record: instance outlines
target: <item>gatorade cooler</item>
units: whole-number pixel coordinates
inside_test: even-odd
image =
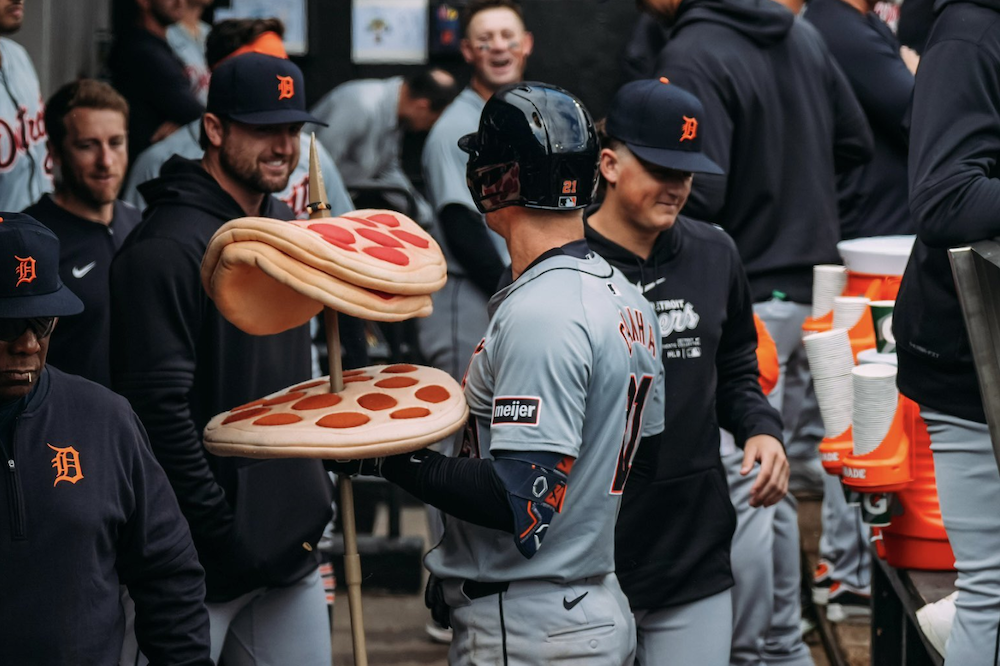
[[[895,300],[915,237],[911,236],[890,236],[854,239],[838,243],[838,250],[848,271],[848,280],[843,296],[865,296],[872,300]]]

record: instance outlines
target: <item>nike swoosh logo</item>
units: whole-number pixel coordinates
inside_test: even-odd
[[[564,608],[568,611],[572,609],[590,593],[585,591],[583,594],[576,598],[571,601],[567,600],[564,596],[563,603]]]
[[[642,286],[641,289],[642,293],[644,294],[648,292],[666,281],[666,277],[663,277],[651,283]]]
[[[74,278],[80,279],[87,275],[96,265],[96,261],[93,261],[88,264],[82,267],[73,267],[71,272]]]

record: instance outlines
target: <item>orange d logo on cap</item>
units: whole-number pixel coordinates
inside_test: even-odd
[[[35,270],[36,264],[35,259],[31,256],[24,258],[15,255],[14,258],[18,263],[15,271],[18,278],[15,286],[19,286],[23,283],[30,283],[37,278]]]
[[[278,83],[278,91],[279,93],[278,100],[291,99],[295,96],[294,85],[294,79],[290,76],[285,76],[277,75]]]

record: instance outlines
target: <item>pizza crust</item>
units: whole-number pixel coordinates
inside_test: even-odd
[[[460,385],[446,373],[430,367],[399,364],[372,366],[344,373],[345,389],[332,395],[328,378],[319,379],[282,390],[215,416],[204,429],[205,448],[216,455],[261,458],[295,458],[361,459],[410,452],[447,438],[462,428],[468,417],[468,408]],[[336,406],[327,404],[338,399]]]

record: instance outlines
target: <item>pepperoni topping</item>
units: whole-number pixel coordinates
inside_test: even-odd
[[[419,380],[409,377],[392,377],[377,381],[375,384],[376,387],[388,389],[403,388],[409,387],[417,384]]]
[[[265,406],[272,406],[294,401],[305,396],[305,392],[290,392],[264,401],[262,404]]]
[[[410,364],[395,364],[386,367],[380,372],[385,373],[389,373],[393,374],[400,373],[407,373],[414,372],[419,369],[415,366]]]
[[[321,394],[304,398],[292,405],[292,409],[299,410],[311,410],[331,407],[339,404],[342,400],[341,396],[331,393]]]
[[[362,218],[346,216],[341,216],[345,219],[360,223],[368,227],[377,227],[377,225],[367,220]]]
[[[429,241],[417,235],[401,229],[394,229],[389,232],[396,237],[412,245],[422,249],[428,249],[430,245]]]
[[[371,393],[359,397],[357,401],[360,406],[371,411],[378,411],[388,409],[394,407],[398,404],[397,400],[388,395],[381,393]]]
[[[342,372],[342,377],[348,377],[360,375],[365,374],[365,369],[353,369],[351,370],[347,370]]]
[[[316,422],[318,426],[329,428],[351,428],[363,425],[369,421],[370,417],[360,413],[354,412],[342,412],[344,413],[331,414],[324,416]]]
[[[371,241],[383,246],[393,248],[400,248],[404,247],[400,241],[392,237],[378,231],[367,229],[359,229],[357,234]]]
[[[373,257],[389,263],[401,266],[407,266],[409,263],[409,259],[406,254],[396,249],[379,246],[364,248],[363,252]]]
[[[345,384],[349,383],[370,381],[373,377],[366,375],[356,375],[354,376],[343,377],[345,378],[343,380]]]
[[[438,403],[446,401],[450,398],[450,393],[444,387],[437,385],[430,385],[421,388],[416,391],[415,396],[421,400],[432,403]]]
[[[430,410],[420,407],[412,407],[398,410],[390,414],[391,419],[404,419],[421,418],[430,415]]]
[[[327,223],[318,223],[307,226],[309,229],[321,235],[325,240],[341,244],[352,244],[356,242],[355,236],[349,231],[340,227]]]
[[[392,214],[379,214],[369,215],[367,219],[385,226],[392,228],[398,227],[400,224],[398,220]]]
[[[233,408],[230,412],[235,412],[264,404],[265,400],[261,398],[237,407]]]
[[[289,389],[289,393],[293,392],[302,391],[322,385],[329,382],[321,379],[296,386]]]
[[[254,425],[263,426],[278,426],[301,422],[303,417],[288,413],[278,413],[264,416],[254,421]]]
[[[356,252],[357,250],[349,245],[328,239],[326,239],[330,244],[342,250],[352,252]]]
[[[264,415],[265,414],[271,411],[271,409],[267,407],[257,407],[257,408],[241,411],[231,415],[222,421],[222,425],[227,425],[231,423]]]

